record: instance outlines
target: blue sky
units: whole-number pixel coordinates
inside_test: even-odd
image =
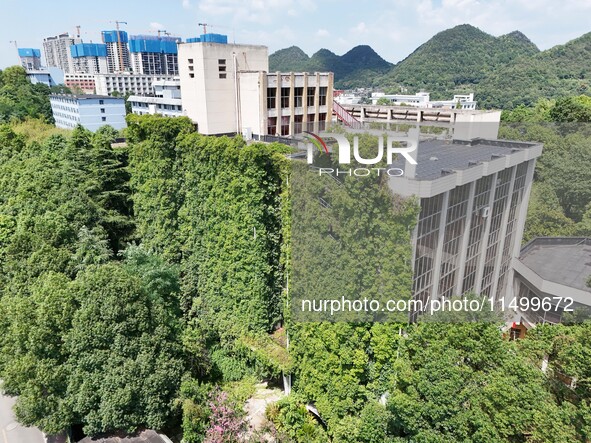
[[[591,31],[591,0],[406,0],[369,0],[363,1],[319,0],[103,0],[88,2],[81,0],[1,0],[2,24],[0,31],[0,69],[18,62],[15,48],[9,41],[17,40],[19,47],[42,48],[42,38],[68,31],[73,34],[76,25],[81,25],[83,41],[100,42],[100,30],[114,29],[114,20],[128,21],[123,27],[130,34],[149,33],[161,28],[184,38],[200,34],[199,22],[210,23],[207,31],[228,34],[230,41],[268,45],[270,52],[293,45],[299,46],[310,55],[321,48],[327,48],[340,55],[358,44],[369,44],[387,61],[398,62],[437,32],[462,23],[469,23],[493,35],[501,35],[517,29],[523,32],[541,49],[546,49]]]

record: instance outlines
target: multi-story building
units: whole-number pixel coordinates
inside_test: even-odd
[[[333,99],[332,95],[333,87],[333,73],[268,73],[260,71],[258,72],[238,72],[239,80],[238,84],[239,92],[240,126],[244,135],[251,135],[256,138],[263,136],[292,136],[307,131],[317,132],[325,129],[327,121],[331,121]]]
[[[109,125],[115,129],[121,129],[126,127],[125,114],[125,103],[123,98],[95,95],[62,95],[55,94],[50,96],[50,101],[53,115],[56,127],[67,129],[73,129],[79,124],[89,130],[94,131],[105,125]]]
[[[241,133],[248,138],[280,135],[289,136],[300,133],[308,128],[320,128],[331,118],[332,106],[333,76],[329,73],[316,74],[296,73],[268,73],[268,51],[266,46],[227,44],[227,37],[215,34],[206,34],[178,45],[179,69],[184,113],[195,122],[200,133],[212,135]]]
[[[568,238],[544,237],[534,239],[522,248],[520,256],[513,259],[512,264],[514,271],[514,277],[509,288],[508,296],[509,300],[515,299],[514,303],[521,316],[519,323],[528,327],[535,323],[556,323],[562,321],[566,307],[575,317],[578,311],[585,314],[577,320],[588,318],[591,314],[591,289],[587,284],[591,271],[591,238]]]
[[[402,177],[390,177],[390,186],[394,193],[405,196],[417,196],[420,200],[420,214],[413,236],[413,295],[424,302],[472,292],[499,300],[508,295],[508,283],[513,281],[512,260],[519,256],[521,242],[536,158],[541,155],[542,144],[475,138],[471,140],[433,140],[421,142],[414,154],[418,165],[413,165],[399,158],[393,165],[406,171]]]
[[[18,53],[21,61],[21,65],[28,71],[33,70],[41,70],[41,52],[39,49],[27,48],[18,48]]]
[[[96,85],[95,74],[75,73],[64,74],[64,82],[66,86],[73,90],[79,90],[85,94],[94,94],[96,91]]]
[[[180,80],[167,81],[163,80],[153,81],[153,94],[146,96],[142,96],[134,95],[129,97],[127,101],[131,104],[132,113],[139,115],[152,114],[158,114],[169,117],[183,116],[180,86]]]
[[[173,81],[179,77],[168,75],[147,75],[127,73],[120,73],[118,74],[98,74],[94,76],[96,93],[100,95],[110,95],[114,92],[124,95],[128,93],[135,95],[148,95],[153,93],[153,82],[158,81]]]
[[[125,31],[117,30],[110,31],[102,31],[102,39],[107,49],[107,57],[108,69],[110,73],[114,73],[127,72],[131,71],[130,66],[130,59],[129,50],[127,45],[128,41],[128,36]]]
[[[84,43],[80,43],[71,46],[70,50],[72,58],[72,72],[74,73],[91,74],[108,73],[107,52],[106,45],[102,44]]]
[[[49,71],[40,69],[42,70],[27,70],[27,77],[32,84],[42,83],[50,87],[56,86],[56,82]]]
[[[49,67],[56,67],[61,69],[64,73],[68,73],[72,72],[73,63],[70,50],[70,46],[83,42],[81,39],[76,37],[71,37],[67,32],[56,36],[45,38],[43,42],[43,49],[45,54],[46,64]]]
[[[166,74],[171,75],[178,75],[178,60],[177,43],[181,41],[180,37],[162,36],[138,35],[130,37],[129,43],[131,58],[131,65],[133,72],[137,74],[156,75]]]

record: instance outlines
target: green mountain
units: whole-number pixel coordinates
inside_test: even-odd
[[[355,47],[342,56],[337,55],[327,49],[321,49],[309,58],[300,48],[295,46],[277,51],[269,56],[269,68],[271,72],[277,71],[288,72],[292,71],[297,72],[323,72],[330,71],[335,73],[335,88],[351,88],[371,85],[373,81],[387,73],[394,66],[382,58],[369,46],[364,45]]]
[[[430,92],[433,98],[448,98],[455,92],[467,92],[475,90],[476,86],[496,70],[519,59],[537,54],[540,50],[521,33],[517,31],[500,37],[494,37],[470,25],[460,25],[453,28],[440,32],[418,48],[411,54],[393,67],[391,71],[380,80],[382,86],[396,87],[401,85],[412,91],[425,90]]]

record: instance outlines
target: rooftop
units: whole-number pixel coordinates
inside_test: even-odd
[[[51,97],[72,99],[84,100],[87,99],[115,99],[122,100],[125,98],[123,97],[118,97],[101,95],[93,94],[52,94]]]
[[[591,238],[539,237],[531,241],[522,248],[519,260],[538,275],[545,280],[564,285],[569,287],[591,292],[591,288],[586,285],[587,280],[591,275]]]
[[[433,139],[420,142],[417,151],[417,162],[414,180],[433,180],[458,170],[465,170],[485,162],[510,155],[520,151],[529,149],[540,144],[502,140],[489,140],[477,138],[469,141],[459,140],[447,140]],[[393,162],[392,166],[404,169],[406,160],[401,156]]]

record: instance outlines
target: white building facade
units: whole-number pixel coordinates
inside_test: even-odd
[[[147,95],[152,93],[153,89],[153,83],[156,81],[175,81],[178,77],[170,75],[146,75],[126,73],[121,73],[117,74],[99,74],[94,76],[96,94],[101,95],[111,95],[114,91],[123,95],[129,93],[135,95]]]
[[[158,114],[169,117],[177,117],[183,115],[180,85],[180,80],[164,81],[166,80],[161,80],[153,82],[153,94],[148,96],[131,95],[127,100],[131,105],[132,113],[139,115],[154,114]]]
[[[50,95],[50,101],[55,122],[56,127],[66,129],[73,129],[79,124],[93,132],[103,126],[108,125],[118,130],[126,127],[125,114],[125,103],[123,98],[94,95],[56,95]]]
[[[387,100],[394,106],[407,106],[427,108],[442,108],[449,109],[453,108],[462,109],[476,109],[477,102],[474,99],[474,93],[454,95],[452,100],[430,100],[430,93],[426,92],[420,92],[414,95],[394,94],[386,94],[378,92],[379,93],[372,93],[371,100],[374,105],[381,99]],[[343,104],[356,104],[354,103],[340,103]]]

